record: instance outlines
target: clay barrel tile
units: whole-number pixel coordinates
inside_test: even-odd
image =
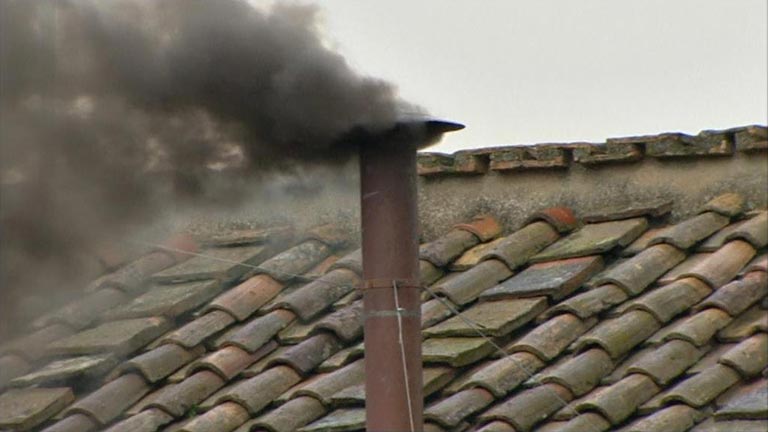
[[[601,349],[591,349],[571,358],[567,361],[556,366],[550,370],[549,369],[542,372],[538,379],[541,383],[555,383],[567,388],[576,396],[581,396],[587,393],[600,383],[600,380],[612,370],[614,365],[609,355]]]
[[[608,352],[612,358],[618,358],[627,353],[660,328],[660,325],[652,315],[644,311],[630,311],[622,316],[602,322],[576,342],[578,351],[582,351],[591,346],[598,345]]]
[[[672,245],[683,250],[688,249],[698,242],[708,237],[722,228],[728,225],[729,221],[728,217],[712,212],[706,212],[685,220],[662,231],[653,239],[649,241],[649,245],[664,243]]]
[[[525,225],[531,224],[537,221],[542,221],[546,222],[556,229],[560,233],[567,233],[577,228],[579,224],[579,222],[570,208],[566,207],[550,207],[535,213],[526,220]]]
[[[478,303],[462,312],[461,316],[456,316],[451,318],[423,331],[424,336],[477,336],[475,327],[479,326],[487,336],[503,336],[531,321],[537,315],[545,310],[547,303],[545,297],[534,297],[532,298],[491,301]],[[472,326],[466,320],[474,324]]]
[[[728,324],[726,327],[721,329],[718,333],[717,338],[722,341],[728,342],[739,341],[758,332],[768,332],[768,314],[757,305],[755,305]]]
[[[749,384],[741,386],[727,393],[717,400],[717,404],[718,408],[714,416],[717,421],[733,419],[768,419],[768,390],[768,382],[764,379],[758,379]]]
[[[175,344],[165,344],[137,356],[127,361],[120,366],[120,371],[128,371],[135,370],[140,372],[150,383],[154,383],[168,376],[197,357],[201,353],[201,349],[188,350]]]
[[[325,330],[332,332],[342,340],[346,342],[353,342],[359,339],[363,333],[363,306],[362,301],[357,301],[352,304],[342,309],[336,311],[322,318],[317,322],[313,333]]]
[[[57,388],[35,388],[13,389],[7,391],[0,395],[0,428],[21,431],[32,429],[56,414],[75,399],[71,389],[64,387]]]
[[[321,403],[313,398],[309,397],[299,397],[288,402],[260,417],[251,424],[252,430],[265,429],[271,432],[294,432],[300,427],[305,425],[325,414],[325,409]]]
[[[340,258],[330,266],[329,271],[337,269],[347,269],[352,271],[359,275],[363,274],[362,273],[362,249],[357,249]]]
[[[421,309],[422,329],[430,327],[440,322],[454,314],[451,309],[456,310],[459,309],[451,303],[449,299],[443,298],[439,299],[433,298],[421,304]]]
[[[290,366],[303,375],[308,374],[324,361],[340,350],[342,346],[338,338],[331,334],[327,333],[321,333],[315,335],[296,345],[291,346],[282,351],[270,359],[268,365],[274,365],[285,364]]]
[[[339,391],[352,386],[363,382],[364,376],[364,364],[363,360],[359,360],[340,369],[322,376],[322,377],[309,383],[294,393],[294,397],[299,396],[310,396],[321,402],[326,406],[330,405],[331,397]]]
[[[675,405],[663,409],[653,414],[643,418],[633,423],[622,430],[628,432],[686,432],[700,420],[702,416],[696,409],[683,405]]]
[[[427,408],[424,413],[424,420],[434,422],[446,428],[455,428],[466,418],[479,411],[489,405],[494,401],[493,395],[485,389],[479,388],[473,388],[461,391],[441,400]]]
[[[246,422],[249,418],[248,412],[243,407],[236,403],[228,402],[217,406],[203,414],[193,418],[190,422],[186,423],[182,428],[177,431],[181,432],[229,432]]]
[[[501,234],[502,228],[498,221],[494,217],[487,215],[480,215],[475,217],[468,223],[455,224],[454,229],[465,230],[475,235],[480,242],[487,242],[495,238],[500,234]]]
[[[199,360],[195,361],[187,373],[190,375],[200,370],[210,370],[216,373],[226,381],[233,378],[244,369],[269,353],[277,347],[276,341],[270,341],[251,353],[236,346],[227,346],[218,350]]]
[[[768,242],[768,211],[761,211],[760,213],[741,224],[727,236],[726,240],[742,239],[750,243],[754,248],[759,249],[765,247]]]
[[[574,417],[563,424],[557,426],[556,431],[559,432],[603,432],[611,429],[611,424],[601,415],[597,413],[587,412]]]
[[[731,317],[725,312],[716,308],[710,308],[697,313],[684,319],[670,328],[664,338],[665,340],[678,339],[687,341],[699,347],[703,346],[708,343],[718,330],[723,328],[731,321]]]
[[[492,250],[504,241],[504,238],[498,238],[488,242],[479,244],[467,250],[458,258],[449,265],[449,270],[454,271],[464,271],[469,269],[481,262],[488,254]]]
[[[533,257],[530,262],[538,262],[600,254],[607,252],[617,247],[627,246],[647,229],[648,225],[646,218],[635,218],[625,220],[588,224],[566,237],[548,247]]]
[[[582,319],[587,319],[613,306],[624,302],[628,297],[624,290],[613,284],[607,284],[574,296],[556,305],[544,314],[544,317],[551,317],[560,313],[570,313],[575,315]]]
[[[232,345],[243,349],[249,352],[255,352],[270,341],[279,331],[283,329],[294,320],[295,316],[293,312],[282,309],[277,309],[265,315],[253,319],[223,341],[224,346]]]
[[[454,229],[447,234],[431,242],[421,245],[419,255],[421,260],[425,260],[438,267],[445,267],[462,254],[466,250],[478,244],[480,241],[478,237],[470,231],[463,229]]]
[[[558,315],[539,325],[520,339],[510,345],[506,351],[511,352],[526,351],[536,355],[544,361],[550,361],[555,358],[574,341],[591,327],[597,320],[591,319],[586,322],[571,314],[566,313]]]
[[[761,374],[759,373],[768,366],[768,334],[764,333],[759,333],[741,342],[722,356],[719,363],[727,365],[738,371],[743,377],[748,378]]]
[[[95,420],[83,414],[74,414],[62,419],[43,430],[43,432],[91,432],[97,430],[99,425]]]
[[[331,254],[331,249],[325,244],[312,239],[299,244],[271,258],[259,265],[255,273],[261,274],[262,273],[267,274],[281,282],[286,282],[291,280],[308,270]]]
[[[154,407],[162,410],[176,417],[181,417],[194,406],[201,402],[224,385],[224,380],[217,374],[210,371],[204,370],[196,373],[174,385],[164,387],[159,390],[151,402],[146,406],[149,408]]]
[[[232,315],[240,321],[247,319],[250,315],[256,311],[279,293],[284,285],[266,274],[261,274],[248,279],[240,284],[220,295],[208,305],[208,309],[220,309]]]
[[[572,400],[573,396],[568,389],[557,384],[545,384],[522,392],[493,407],[480,416],[481,421],[496,420],[503,420],[513,425],[517,431],[526,432],[531,430],[539,422],[545,419],[560,409],[566,406],[568,402]]]
[[[719,395],[738,382],[740,378],[738,372],[728,366],[717,364],[679,383],[666,393],[661,401],[664,404],[669,404],[675,402],[681,402],[693,407],[703,407],[713,400]]]
[[[423,343],[422,349],[423,361],[426,363],[445,363],[455,367],[461,367],[472,363],[485,357],[492,352],[494,348],[490,342],[483,338],[459,337],[450,337],[448,338],[434,338],[426,339]]]
[[[500,420],[496,420],[491,422],[484,425],[477,430],[477,432],[516,432],[513,426],[506,422]]]
[[[361,279],[353,271],[342,269],[336,269],[305,285],[292,292],[275,305],[292,311],[304,321],[312,320],[346,294],[355,290]]]
[[[472,268],[464,272],[454,273],[450,274],[436,283],[432,289],[436,292],[444,295],[457,304],[463,305],[475,300],[483,291],[494,286],[501,281],[510,277],[512,273],[505,264],[497,260],[493,259],[484,261]]]
[[[353,408],[349,409],[341,409],[334,411],[327,415],[298,430],[298,432],[318,432],[343,431],[364,430],[365,426],[365,409],[359,408]]]
[[[609,283],[615,284],[621,287],[630,295],[636,296],[660,276],[685,259],[685,253],[670,245],[656,245],[648,248],[631,258],[609,269],[589,282],[593,285],[601,285]]]
[[[671,340],[657,348],[649,350],[647,354],[632,364],[627,368],[627,373],[641,373],[646,375],[653,379],[656,383],[663,386],[669,383],[680,375],[687,369],[699,360],[702,355],[702,351],[692,344],[688,342],[680,340]]]
[[[534,355],[526,352],[518,352],[497,360],[482,365],[475,370],[456,382],[456,387],[463,389],[470,388],[475,386],[484,388],[493,393],[495,397],[500,398],[504,396],[516,388],[533,374],[537,371],[544,367],[544,362]]]
[[[639,406],[661,390],[648,376],[640,374],[632,374],[610,386],[602,388],[592,393],[575,407],[580,412],[592,410],[597,411],[610,421],[614,425],[621,423],[633,414]]]
[[[763,254],[754,258],[748,265],[745,269],[745,273],[748,272],[757,271],[768,272],[768,254],[764,253]]]
[[[221,395],[218,402],[229,401],[236,402],[245,407],[251,415],[256,415],[265,407],[271,403],[275,398],[299,382],[301,379],[300,375],[289,367],[285,366],[277,366],[266,370],[258,375],[243,381],[233,387],[228,391]]]
[[[696,307],[696,309],[703,309],[709,307],[716,307],[735,317],[742,313],[755,303],[768,294],[768,275],[764,272],[748,272],[742,279],[730,282],[717,290]]]
[[[208,338],[219,332],[235,322],[235,318],[231,315],[223,311],[214,310],[199,317],[179,328],[163,336],[161,340],[165,343],[175,343],[189,349],[193,348],[199,345]]]
[[[715,197],[703,206],[702,212],[706,212],[708,211],[717,213],[729,217],[736,217],[744,211],[746,202],[743,196],[737,193],[726,193]]]
[[[708,285],[695,278],[685,278],[668,285],[663,286],[647,293],[627,304],[625,310],[643,310],[653,315],[659,322],[664,323],[668,322],[675,316],[682,312],[687,310],[710,294],[711,290]]]
[[[751,259],[755,255],[756,251],[749,243],[739,240],[734,240],[729,242],[685,273],[682,274],[678,277],[695,277],[700,279],[708,284],[714,289],[721,287],[735,277],[739,272]]]
[[[173,421],[173,417],[158,409],[153,408],[141,412],[131,416],[117,423],[104,432],[154,432],[159,430],[164,426]]]
[[[509,269],[514,269],[526,263],[530,258],[543,249],[556,241],[559,237],[558,231],[553,226],[546,222],[539,221],[530,223],[521,229],[504,238],[493,248],[488,251],[480,260],[495,259],[499,260],[505,263]]]
[[[89,416],[95,419],[102,425],[106,425],[119,416],[129,407],[147,393],[151,390],[143,377],[137,374],[125,374],[106,384],[94,392],[82,399],[78,401],[66,410],[66,413],[81,413]]]

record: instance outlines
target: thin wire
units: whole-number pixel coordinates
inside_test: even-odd
[[[312,282],[317,282],[340,288],[349,288],[351,285],[344,285],[309,277],[303,275],[265,269],[258,266],[203,254],[157,244],[132,240],[131,242],[164,250],[213,260],[247,267],[268,274],[280,275]],[[452,314],[460,319],[470,327],[477,334],[491,344],[497,352],[501,354],[503,359],[508,359],[526,375],[527,379],[532,378],[535,374],[514,358],[481,329],[480,325],[465,316],[450,303],[426,286],[421,286],[429,295],[444,305]],[[407,376],[405,361],[405,356],[402,339],[403,335],[402,323],[397,292],[396,281],[392,281],[395,292],[395,303],[397,310],[397,315],[402,356],[403,360],[403,369]],[[552,390],[547,390],[562,403],[565,408],[577,417],[581,415],[570,403]],[[409,410],[413,410],[410,399],[410,390],[406,377],[406,396],[408,400]],[[413,430],[413,413],[409,412],[409,419]],[[601,431],[596,425],[590,424],[595,427],[595,431]]]
[[[408,374],[403,333],[404,333],[401,314],[402,310],[399,303],[399,297],[397,285],[397,280],[392,281],[394,299],[398,329],[398,335],[401,357],[405,391],[408,409],[410,428],[410,432],[415,432],[415,423]]]

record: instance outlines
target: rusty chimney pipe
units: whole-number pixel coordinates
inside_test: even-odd
[[[416,150],[436,141],[444,132],[464,128],[460,124],[431,120],[398,123],[393,129],[364,142],[360,147],[361,199],[364,324],[366,414],[366,430],[371,431],[421,431],[423,427],[423,410],[420,294],[419,283]]]

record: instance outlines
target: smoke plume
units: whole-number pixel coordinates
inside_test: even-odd
[[[123,237],[155,220],[160,213],[186,203],[237,202],[236,188],[221,182],[220,171],[235,172],[239,183],[258,187],[257,180],[273,172],[301,171],[306,165],[342,163],[354,152],[338,138],[355,126],[386,127],[412,107],[399,100],[391,84],[355,73],[340,55],[328,49],[318,34],[316,8],[280,2],[268,9],[258,9],[243,0],[1,0],[0,5],[0,231],[0,278],[2,315],[12,321],[20,293],[51,292],[84,283],[84,258],[116,237]]]

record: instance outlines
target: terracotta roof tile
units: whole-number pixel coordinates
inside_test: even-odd
[[[293,397],[304,396],[309,396],[313,397],[325,405],[330,405],[332,396],[339,391],[352,386],[362,383],[364,378],[364,364],[362,360],[358,360],[335,371],[325,374],[303,386],[293,394]]]
[[[679,339],[684,340],[692,343],[697,346],[702,346],[709,342],[718,330],[726,326],[731,319],[727,313],[715,308],[709,308],[683,319],[679,322],[675,323],[668,329],[664,331],[665,335],[664,340]]]
[[[178,284],[169,286],[157,286],[150,288],[147,292],[124,305],[111,309],[104,314],[104,318],[111,320],[157,316],[165,316],[171,318],[187,313],[197,308],[211,299],[221,291],[222,287],[218,281],[203,281]]]
[[[506,265],[500,261],[492,259],[482,262],[471,269],[464,272],[450,274],[433,286],[435,291],[446,296],[455,303],[463,305],[472,301],[478,297],[483,291],[494,286],[499,282],[506,279],[513,274]]]
[[[583,319],[589,318],[613,306],[624,302],[628,297],[624,290],[613,284],[607,284],[574,296],[558,304],[545,313],[545,316],[551,316],[560,313],[571,313]]]
[[[267,275],[261,274],[248,279],[235,287],[220,295],[209,304],[208,309],[220,309],[230,314],[241,321],[245,320],[262,306],[277,295],[284,285]]]
[[[723,398],[718,399],[718,408],[714,416],[716,420],[749,419],[768,419],[768,381],[765,379],[758,379],[749,384],[738,388],[725,394]]]
[[[432,299],[422,303],[421,310],[422,328],[430,327],[439,322],[442,321],[452,315],[452,311],[446,306],[446,302],[454,309],[459,309],[448,300],[450,299],[444,298],[442,299]]]
[[[255,246],[214,248],[203,251],[204,256],[195,256],[181,263],[153,275],[152,279],[159,283],[176,283],[207,279],[234,280],[250,270],[250,266],[257,264],[269,253],[269,249],[264,246],[259,245]]]
[[[744,211],[746,202],[742,195],[735,193],[725,193],[715,197],[703,206],[702,212],[710,211],[718,213],[728,217],[732,217],[737,216]]]
[[[691,430],[691,432],[733,432],[737,431],[742,432],[763,432],[768,429],[768,420],[744,420],[722,421],[714,421],[713,419],[709,419]],[[768,147],[768,143],[764,143],[764,144]]]
[[[444,236],[432,242],[424,244],[420,248],[420,258],[429,262],[439,267],[445,267],[456,258],[460,256],[464,251],[478,244],[480,241],[477,236],[470,232],[462,229],[454,229]]]
[[[557,384],[545,384],[538,387],[524,391],[500,403],[484,413],[480,417],[480,421],[502,420],[513,425],[516,430],[526,432],[531,430],[535,424],[540,422],[567,404],[573,397],[568,389]]]
[[[365,424],[365,410],[360,408],[355,408],[351,409],[342,409],[334,411],[328,415],[308,425],[298,429],[298,432],[340,432],[364,430]]]
[[[738,341],[751,335],[759,331],[768,332],[768,314],[757,306],[754,306],[735,319],[726,327],[719,331],[717,336],[719,340],[729,342],[734,341]]]
[[[316,319],[316,320],[304,323],[299,320],[295,320],[277,334],[277,340],[282,344],[297,344],[308,338],[315,330],[315,326],[320,319]]]
[[[641,373],[646,375],[653,379],[658,385],[666,385],[683,373],[686,369],[694,364],[703,355],[702,351],[692,344],[688,342],[680,340],[671,340],[656,348],[650,350],[643,356],[628,367],[627,373]]]
[[[591,327],[595,324],[596,320],[592,319],[584,321],[574,315],[565,313],[551,318],[528,333],[520,339],[510,344],[506,349],[509,352],[527,351],[537,356],[544,361],[549,361],[554,359],[568,346]]]
[[[680,313],[685,311],[709,295],[711,291],[708,285],[697,279],[691,278],[686,278],[653,290],[632,301],[627,304],[626,310],[643,310],[653,315],[660,322],[664,324]]]
[[[170,327],[170,323],[162,318],[152,317],[108,322],[99,326],[53,342],[48,347],[48,351],[52,354],[75,355],[108,352],[117,355],[123,355],[131,353],[160,335]]]
[[[494,217],[487,215],[480,215],[473,218],[470,222],[458,224],[454,226],[455,229],[464,230],[472,233],[482,242],[487,242],[497,237],[502,232],[502,228],[498,221]]]
[[[187,348],[193,348],[201,343],[208,338],[235,322],[235,318],[226,312],[216,310],[207,313],[179,328],[163,336],[162,341],[170,343],[175,343]]]
[[[538,262],[559,259],[586,256],[607,252],[619,246],[626,246],[634,240],[647,229],[647,222],[645,218],[635,218],[618,221],[613,221],[586,225],[576,232],[548,247],[532,258],[531,262]]]
[[[539,370],[544,366],[544,362],[537,357],[527,352],[518,352],[497,360],[486,363],[480,366],[473,371],[458,380],[455,385],[461,389],[470,388],[474,386],[482,387],[490,391],[498,398],[502,397],[521,384],[532,374]]]
[[[513,426],[508,423],[503,421],[497,420],[498,421],[493,421],[484,425],[476,430],[479,432],[516,432]]]
[[[272,432],[292,432],[318,418],[325,413],[325,409],[321,403],[311,397],[299,397],[288,402],[280,406],[274,410],[252,421],[252,423],[247,423],[252,430],[258,430],[258,428],[266,429]]]
[[[12,389],[0,395],[0,428],[8,428],[12,430],[28,430],[40,424],[58,412],[75,399],[72,392],[69,388],[34,388]]]
[[[514,269],[526,263],[531,257],[544,248],[556,241],[559,237],[558,231],[551,225],[546,222],[532,222],[521,229],[504,238],[493,249],[489,250],[483,259],[496,259],[505,263],[509,269]]]
[[[297,345],[291,346],[269,360],[269,365],[278,364],[286,364],[302,374],[307,374],[332,355],[339,351],[341,344],[339,340],[333,335],[326,333],[320,333],[309,338]]]
[[[481,388],[472,388],[461,391],[450,396],[427,408],[424,413],[424,419],[430,421],[434,422],[446,428],[453,428],[457,426],[467,417],[475,413],[489,405],[494,401],[493,395],[487,391]]]
[[[605,321],[599,324],[592,330],[577,341],[577,349],[580,351],[597,344],[604,349],[614,358],[618,358],[625,354],[661,327],[652,315],[644,311],[634,310],[616,318]]]
[[[682,381],[665,393],[661,400],[662,404],[669,404],[676,401],[681,402],[693,407],[701,407],[709,403],[726,390],[739,381],[739,376],[738,372],[727,366],[718,364],[710,367],[705,370]]]
[[[613,368],[613,363],[609,355],[601,349],[591,349],[572,357],[566,361],[542,372],[541,374],[537,376],[537,380],[542,383],[555,383],[565,387],[576,396],[581,396],[587,393],[600,383],[601,378],[609,373]]]
[[[654,240],[660,233],[669,228],[669,226],[659,226],[655,227],[651,227],[643,233],[631,243],[618,253],[622,256],[632,256],[644,250],[648,247],[650,242]]]
[[[768,272],[768,254],[764,253],[756,257],[748,264],[744,271],[744,272],[759,271]]]
[[[255,415],[268,405],[278,396],[300,381],[300,375],[289,367],[285,366],[277,366],[268,369],[253,377],[243,381],[233,387],[219,397],[218,402],[229,401],[236,402],[247,408],[251,415]]]
[[[336,311],[319,320],[315,327],[315,331],[323,330],[327,330],[335,333],[338,337],[346,342],[352,342],[360,338],[363,333],[363,306],[362,301],[357,301],[342,309]]]
[[[712,212],[706,212],[672,226],[657,235],[654,239],[649,242],[650,245],[662,243],[667,243],[682,249],[687,249],[703,239],[709,236],[718,230],[728,225],[729,221],[728,217]]]
[[[539,263],[530,266],[522,272],[481,294],[481,299],[489,299],[527,297],[545,295],[555,300],[569,295],[603,267],[602,256],[591,256]]]
[[[553,432],[601,432],[609,430],[611,428],[611,424],[600,414],[590,412],[581,414],[562,424],[558,424],[556,428],[551,431]],[[540,429],[543,432],[546,425]]]
[[[330,272],[292,292],[274,306],[290,309],[304,321],[313,319],[339,299],[356,288],[361,280],[352,270],[338,269]]]
[[[141,373],[146,380],[152,383],[159,381],[193,360],[201,353],[200,348],[189,350],[175,344],[165,344],[141,354],[127,361],[120,366],[121,370],[126,371],[136,370]]]
[[[587,223],[605,222],[607,221],[627,219],[643,216],[647,216],[657,218],[668,214],[671,210],[674,203],[670,200],[656,200],[642,203],[633,203],[621,205],[613,205],[588,214],[582,217],[582,220]]]
[[[19,377],[12,380],[10,384],[18,387],[44,383],[49,383],[73,380],[82,380],[91,379],[99,377],[116,365],[117,360],[112,354],[103,354],[101,355],[81,356],[64,358],[55,360],[44,367],[28,374]]]
[[[717,251],[698,263],[692,268],[686,272],[680,275],[680,277],[696,277],[707,283],[714,288],[718,288],[726,283],[736,276],[739,272],[752,258],[755,254],[755,250],[750,244],[740,240],[734,240],[727,243]]]
[[[254,352],[259,349],[281,330],[285,328],[295,317],[293,312],[281,309],[278,309],[267,314],[253,319],[223,341],[223,345],[234,345],[250,352]]]
[[[768,294],[768,277],[765,272],[749,272],[740,280],[733,281],[725,285],[717,290],[700,304],[696,308],[701,309],[708,307],[716,307],[726,312],[732,316],[737,316],[743,312],[759,300]]]
[[[613,424],[617,425],[632,415],[639,406],[661,390],[648,376],[640,374],[632,374],[610,386],[599,389],[576,406],[578,411],[596,410]]]
[[[720,248],[728,240],[728,236],[735,231],[739,230],[740,226],[749,221],[748,220],[741,220],[731,224],[721,229],[705,239],[704,241],[700,243],[696,249],[699,252],[713,252]]]
[[[347,269],[353,271],[358,275],[362,274],[362,249],[357,249],[353,251],[342,257],[330,266],[329,271],[336,269],[342,268]]]
[[[719,362],[731,367],[740,373],[743,377],[748,378],[759,375],[762,370],[768,366],[768,334],[764,333],[759,333],[741,342],[726,353],[721,358]]]
[[[343,248],[347,246],[350,241],[350,232],[337,224],[325,224],[310,228],[304,235],[302,239],[311,239],[319,241],[333,248]]]
[[[652,157],[667,158],[693,156],[722,156],[732,154],[734,145],[732,140],[726,134],[720,133],[712,133],[704,131],[697,136],[692,136],[680,133],[667,133],[658,135],[656,139],[647,141],[646,146],[646,154]]]
[[[486,339],[475,337],[450,337],[446,338],[429,338],[424,341],[422,347],[422,356],[425,363],[446,363],[454,367],[458,367],[473,363],[489,354],[493,351],[493,346]]]
[[[599,275],[590,283],[594,285],[600,285],[612,283],[621,287],[630,295],[638,295],[657,278],[685,259],[685,254],[673,246],[665,245],[656,245],[648,248],[631,258],[607,270]]]
[[[690,270],[700,263],[708,259],[713,253],[695,253],[697,254],[690,255],[683,261],[681,263],[674,267],[657,280],[658,284],[662,285],[674,282],[676,280],[683,274]]]
[[[641,419],[622,429],[622,432],[685,432],[695,425],[702,415],[696,409],[683,405],[674,405],[659,411],[647,417]]]
[[[724,344],[716,345],[705,354],[695,365],[688,369],[685,373],[686,376],[694,375],[718,363],[723,354],[724,354],[736,345],[735,343]],[[706,349],[707,347],[702,348]]]
[[[44,429],[44,432],[89,432],[94,431],[98,428],[98,424],[91,418],[83,414],[76,414],[68,416],[64,419],[52,424],[51,426]]]
[[[506,239],[503,238],[497,238],[497,239],[484,243],[479,244],[466,251],[458,258],[450,264],[449,269],[453,271],[464,271],[470,269],[484,259],[488,254],[491,251],[499,245]]]
[[[272,341],[252,352],[246,351],[235,346],[227,346],[207,355],[203,358],[194,362],[186,374],[190,375],[200,370],[209,370],[214,372],[221,376],[225,381],[231,379],[248,366],[260,359],[276,348],[276,342]]]
[[[249,418],[248,413],[243,407],[235,403],[229,402],[217,406],[203,414],[196,417],[182,427],[178,432],[229,432],[246,422]]]
[[[177,418],[182,416],[194,406],[204,400],[224,385],[224,380],[217,374],[211,371],[203,370],[192,375],[180,382],[175,384],[163,387],[152,397],[152,401],[147,406],[161,409]]]
[[[108,383],[86,397],[77,401],[65,411],[66,415],[77,413],[84,414],[96,420],[102,425],[106,425],[119,416],[129,407],[147,393],[150,389],[146,381],[139,374],[125,374]]]
[[[493,336],[503,336],[524,325],[546,309],[546,299],[542,297],[535,297],[531,298],[481,302],[465,310],[462,315],[453,317],[423,331],[425,336],[477,336],[475,326],[470,326],[465,319],[469,319],[473,323],[480,326],[486,334]]]
[[[256,273],[262,273],[267,274],[279,281],[284,282],[291,280],[297,275],[301,274],[308,270],[328,256],[331,252],[330,248],[325,244],[315,240],[309,240],[284,251],[260,264]]]
[[[363,344],[362,342],[341,350],[331,356],[318,366],[318,372],[326,372],[334,370],[363,356]]]
[[[205,246],[226,247],[249,245],[271,243],[269,242],[278,243],[290,240],[293,235],[293,230],[287,226],[278,227],[263,229],[241,229],[214,233],[206,236],[199,241]]]

